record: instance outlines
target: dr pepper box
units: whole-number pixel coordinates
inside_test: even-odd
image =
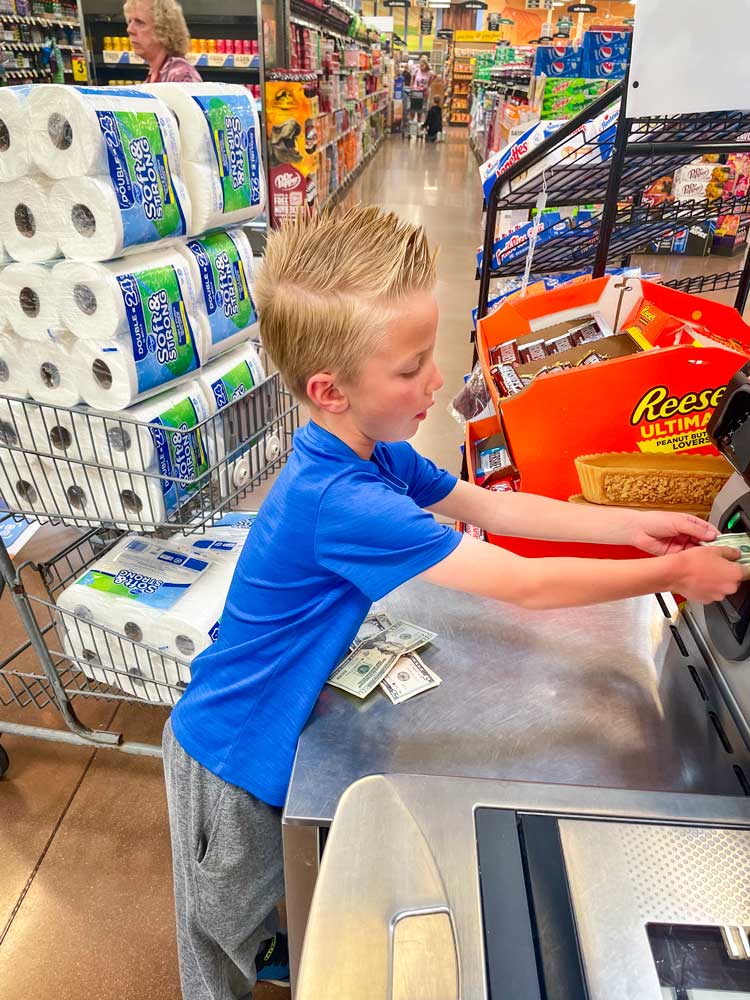
[[[691,457],[717,454],[706,434],[707,424],[730,379],[750,356],[750,329],[734,309],[643,280],[613,277],[598,279],[505,304],[477,324],[477,346],[483,371],[499,420],[482,427],[483,436],[502,429],[520,491],[576,502],[599,502],[602,497],[588,498],[582,478],[585,467],[604,468],[603,476],[632,475],[618,495],[631,501],[615,505],[690,510],[706,516],[712,487],[718,488],[731,471],[724,461],[707,487],[702,461],[690,462]],[[618,340],[625,333],[632,342],[626,353],[614,357],[601,346],[606,340],[587,342],[586,364],[575,360],[582,352],[579,345],[569,367],[563,367],[567,354],[558,352],[520,392],[516,382],[510,395],[502,395],[491,369],[500,344],[539,342],[552,330],[566,348],[564,327],[579,329],[583,326]],[[606,557],[634,557],[636,550],[491,537],[493,541],[525,555],[571,554]],[[692,493],[690,485],[693,470],[696,484]]]

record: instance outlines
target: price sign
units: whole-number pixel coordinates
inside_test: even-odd
[[[490,13],[487,18],[487,22],[486,27],[488,31],[499,31],[500,26],[498,13]]]
[[[208,66],[213,67],[221,67],[225,65],[226,59],[226,54],[222,53],[208,53]]]
[[[420,30],[422,35],[429,35],[432,33],[433,21],[432,13],[427,11],[421,13],[420,22]]]
[[[88,79],[86,63],[82,55],[72,55],[71,62],[74,82],[87,82]]]

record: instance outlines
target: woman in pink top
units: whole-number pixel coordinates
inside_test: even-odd
[[[150,66],[146,83],[169,82],[201,82],[201,77],[195,68],[184,57],[189,47],[190,38],[181,6],[176,0],[127,0],[123,7],[127,25],[127,31],[134,53],[143,58]]]
[[[411,85],[412,89],[426,92],[435,76],[435,74],[431,69],[427,58],[424,55],[420,60],[419,67],[413,77]]]

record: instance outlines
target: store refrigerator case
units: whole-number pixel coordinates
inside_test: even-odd
[[[295,1000],[324,996],[332,981],[341,1000],[459,1000],[511,998],[515,1000],[736,1000],[750,996],[750,815],[744,799],[639,792],[410,775],[365,777],[343,795],[327,843],[304,946]]]

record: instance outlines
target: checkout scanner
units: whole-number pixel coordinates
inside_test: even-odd
[[[750,789],[739,783],[735,796],[627,790],[461,777],[395,774],[361,778],[342,795],[327,841],[310,911],[294,1000],[334,996],[339,1000],[736,1000],[750,1000]],[[688,605],[682,616],[745,742],[750,746],[750,581],[729,599],[707,607]],[[750,532],[750,365],[733,378],[707,429],[711,438],[736,471],[714,502],[710,520],[723,532]]]

